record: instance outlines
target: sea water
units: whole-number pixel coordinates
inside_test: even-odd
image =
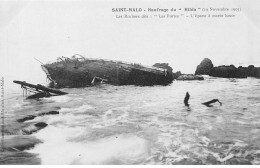
[[[121,86],[101,85],[92,87],[68,89],[62,89],[70,94],[35,100],[27,100],[22,96],[22,92],[14,94],[5,101],[7,114],[5,120],[5,144],[9,143],[9,137],[19,135],[19,137],[27,136],[28,138],[40,140],[35,146],[23,151],[5,151],[0,154],[0,164],[158,164],[260,164],[260,80],[255,78],[239,79],[232,79],[216,78],[205,76],[205,81],[174,81],[171,85],[143,87],[137,86]],[[21,134],[21,128],[37,122],[46,122],[48,126],[30,135]],[[59,115],[50,115],[40,116],[19,124],[16,119],[52,110],[59,111]],[[218,99],[224,104],[214,103],[211,108],[200,104],[213,99]],[[183,101],[187,90],[190,94],[189,107],[184,105]],[[19,144],[19,138],[15,141]]]

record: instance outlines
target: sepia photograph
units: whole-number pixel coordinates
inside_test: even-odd
[[[0,116],[0,165],[207,165],[260,165],[260,0],[106,0],[0,0]]]

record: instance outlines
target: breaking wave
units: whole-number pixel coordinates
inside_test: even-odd
[[[237,80],[221,79],[208,77],[205,81],[197,81],[193,82],[177,81],[169,86],[138,87],[132,86],[113,86],[105,85],[98,88],[92,88],[66,89],[71,94],[41,99],[39,101],[18,99],[8,101],[7,107],[10,107],[7,123],[8,126],[5,131],[9,135],[22,135],[21,128],[25,129],[42,142],[27,150],[28,156],[37,155],[41,164],[193,164],[260,164],[260,116],[259,109],[260,105],[257,97],[260,95],[259,80],[253,78]],[[224,104],[223,105],[215,104],[211,107],[206,107],[200,103],[217,98]],[[186,91],[190,93],[190,107],[184,106],[183,101]],[[16,120],[31,115],[37,115],[29,120],[20,123]],[[46,127],[39,129],[35,127],[35,123],[46,123]],[[38,115],[50,111],[58,111],[57,115]],[[35,163],[24,160],[20,163]]]

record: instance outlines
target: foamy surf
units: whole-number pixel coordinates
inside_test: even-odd
[[[14,106],[13,111],[8,109],[9,115],[15,117],[6,127],[8,135],[22,135],[18,131],[25,127],[25,132],[30,133],[44,143],[36,145],[34,149],[25,151],[31,155],[38,154],[39,164],[259,164],[260,157],[259,132],[259,103],[254,99],[247,99],[247,95],[254,97],[260,93],[255,84],[250,87],[239,81],[231,82],[226,79],[217,80],[218,88],[213,88],[216,78],[209,81],[197,81],[195,88],[193,82],[176,82],[171,86],[159,87],[111,86],[107,85],[99,88],[69,89],[73,94],[37,100],[22,100],[17,103],[8,104],[10,108]],[[218,97],[223,105],[214,104],[213,107],[205,107],[200,103]],[[188,88],[191,96],[189,109],[183,105],[183,98]],[[34,123],[47,123],[46,127],[39,129],[34,127]],[[234,83],[243,86],[244,90],[237,90],[233,87]],[[57,111],[56,115],[39,115],[51,111]],[[18,122],[17,119],[21,119],[30,118],[24,122]],[[251,83],[258,81],[251,79]]]
[[[75,108],[62,108],[60,109],[60,113],[82,113],[87,112],[85,111],[95,108],[93,106],[85,104],[84,104],[80,106]]]
[[[77,142],[69,141],[70,138],[80,136],[83,131],[79,128],[59,128],[51,126],[43,130],[35,135],[39,138],[43,139],[44,143],[37,146],[32,150],[29,151],[33,153],[38,153],[40,157],[43,164],[129,164],[133,162],[142,163],[149,155],[149,144],[146,140],[136,136],[130,135],[117,135],[106,138],[95,140],[97,141],[81,142]]]
[[[61,95],[59,96],[54,96],[46,98],[42,98],[43,101],[47,102],[51,102],[62,103],[68,102],[72,99],[67,95]]]

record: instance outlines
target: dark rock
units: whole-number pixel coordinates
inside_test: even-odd
[[[250,66],[246,67],[239,66],[238,69],[240,72],[240,73],[244,74],[248,77],[253,77],[260,78],[260,67],[254,67],[254,65],[248,65]]]
[[[0,156],[1,160],[0,165],[40,165],[41,163],[41,161],[39,157],[39,154],[32,153],[21,151],[23,152],[14,151],[10,151],[6,150],[6,151],[0,153]]]
[[[200,160],[196,158],[192,159],[188,158],[185,158],[181,160],[176,162],[172,162],[173,165],[203,165],[203,162]]]
[[[30,115],[25,117],[21,119],[16,120],[19,122],[24,122],[29,120],[33,120],[36,116],[32,115]]]
[[[252,161],[255,159],[251,154],[248,155],[244,158],[251,162]]]
[[[183,74],[179,71],[178,71],[174,73],[173,74],[173,78],[176,79]]]
[[[19,122],[24,122],[30,120],[32,120],[38,116],[51,115],[55,115],[60,113],[57,111],[51,111],[49,112],[41,113],[36,116],[34,115],[29,115],[23,118],[16,120]]]
[[[206,58],[204,58],[201,63],[197,66],[197,68],[195,72],[195,75],[209,75],[211,71],[211,70],[213,67],[212,61],[210,59]]]
[[[244,158],[232,158],[228,160],[227,159],[226,164],[231,165],[252,165],[252,163],[246,159]]]
[[[51,112],[41,113],[37,116],[51,115],[55,115],[60,113],[57,111],[49,111]]]
[[[30,126],[25,127],[21,130],[23,134],[28,135],[29,135],[38,131],[46,127],[48,124],[47,124],[43,122],[39,122],[41,123],[37,123],[33,125],[28,125]]]
[[[55,115],[60,113],[57,111],[49,111],[51,112],[47,112],[46,115]]]
[[[233,65],[228,66],[224,65],[216,67],[213,67],[213,65],[210,59],[206,58],[204,58],[202,62],[198,65],[196,71],[195,70],[195,75],[209,75],[214,77],[231,78],[242,78],[253,77],[260,78],[260,67],[254,67],[254,65],[249,65],[248,67],[244,67],[240,66],[237,68]]]
[[[202,76],[190,74],[185,74],[180,76],[176,79],[179,80],[204,80],[204,78]]]
[[[251,65],[247,67],[247,74],[248,76],[253,77],[260,78],[260,67],[255,67],[252,65]]]
[[[5,136],[4,149],[6,151],[20,151],[27,150],[33,148],[36,144],[43,143],[38,139],[36,139],[36,138],[32,136],[21,135],[19,136]]]
[[[239,68],[237,68],[233,65],[228,66],[222,65],[223,66],[213,67],[209,75],[214,77],[231,78],[246,78],[247,76],[247,74],[245,73],[243,69]]]
[[[249,65],[247,68],[247,72],[248,76],[255,76],[255,67],[253,65]]]
[[[47,126],[49,124],[47,124],[43,122],[39,122],[41,123],[36,123],[35,126],[38,127],[43,128]]]
[[[207,157],[207,164],[210,164],[217,165],[221,164],[221,162],[217,160],[214,156],[210,155],[208,156]]]

